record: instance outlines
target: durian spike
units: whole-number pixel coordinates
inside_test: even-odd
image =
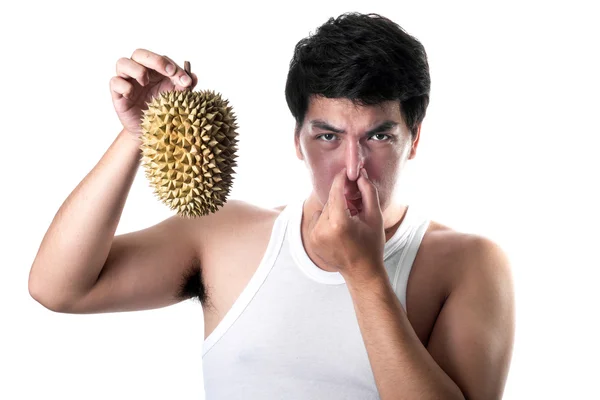
[[[150,102],[142,117],[142,134],[141,138],[142,164],[145,169],[145,174],[159,199],[180,215],[186,217],[196,217],[215,212],[225,203],[231,189],[237,154],[237,132],[236,117],[227,100],[222,99],[220,94],[210,90],[196,92],[187,89],[182,91],[173,90],[161,93]],[[183,69],[192,78],[190,63],[185,60]]]

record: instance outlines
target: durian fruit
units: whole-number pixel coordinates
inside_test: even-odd
[[[223,99],[220,94],[210,91],[173,90],[161,93],[149,103],[143,114],[141,123],[142,133],[141,138],[142,164],[145,169],[145,174],[159,199],[179,215],[188,218],[202,216],[217,211],[226,201],[232,187],[237,147],[236,118],[227,100]],[[189,62],[185,62],[185,69],[190,76]]]

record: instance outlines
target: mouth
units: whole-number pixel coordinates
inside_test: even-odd
[[[363,208],[362,199],[362,195],[355,182],[347,182],[345,186],[344,195],[346,202],[346,206],[352,216],[356,215],[361,212]]]
[[[345,198],[348,200],[358,200],[362,198],[362,196],[360,192],[358,192],[356,193],[351,195],[347,193],[345,193]]]
[[[362,202],[362,198],[358,197],[360,198],[354,199],[350,199],[346,198],[346,203],[347,207],[350,211],[351,215],[353,216],[361,212],[363,208]]]

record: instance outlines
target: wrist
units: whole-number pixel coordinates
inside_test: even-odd
[[[118,135],[118,139],[122,140],[126,142],[132,146],[138,148],[140,151],[141,141],[141,136],[138,134],[132,132],[124,128],[123,128]]]
[[[367,290],[376,289],[386,285],[390,285],[389,280],[383,261],[379,262],[367,262],[361,263],[354,268],[352,273],[342,273],[349,290]]]

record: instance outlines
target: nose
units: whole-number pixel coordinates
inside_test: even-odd
[[[355,141],[349,140],[346,148],[345,159],[345,164],[347,172],[347,176],[350,181],[357,181],[360,171],[360,169],[364,166],[365,158],[364,150],[360,144]]]

